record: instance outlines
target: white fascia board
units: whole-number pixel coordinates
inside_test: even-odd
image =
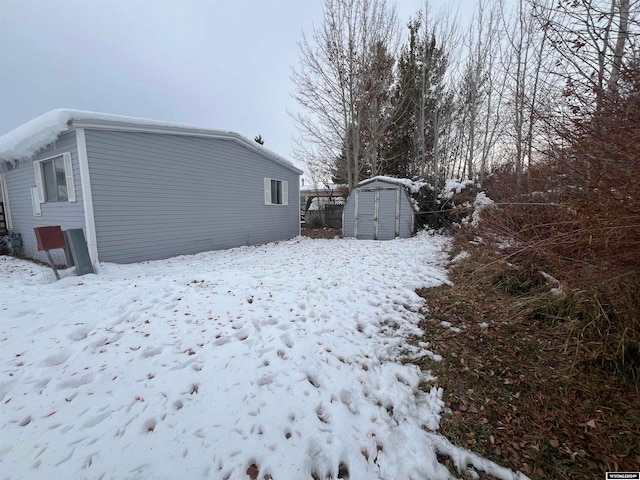
[[[5,221],[6,226],[8,231],[12,231],[13,229],[9,200],[9,196],[8,187],[6,180],[5,173],[0,173],[0,200],[2,200],[4,205]]]

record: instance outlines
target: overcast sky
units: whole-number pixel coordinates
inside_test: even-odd
[[[323,0],[0,0],[0,136],[39,115],[55,108],[70,108],[146,118],[237,132],[251,139],[261,133],[268,148],[294,161],[292,154],[295,125],[287,112],[298,109],[290,95],[294,88],[290,78],[293,67],[297,67],[302,32],[311,33],[313,25],[322,23]],[[403,24],[422,7],[424,0],[397,0],[398,14]],[[471,10],[475,1],[461,0]],[[448,0],[432,0],[436,5]]]

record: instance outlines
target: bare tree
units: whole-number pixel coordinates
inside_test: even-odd
[[[553,17],[553,11],[548,6],[547,0],[538,0],[534,3],[528,3],[524,0],[518,0],[511,22],[503,16],[503,20],[510,56],[510,68],[505,68],[505,74],[510,83],[509,103],[511,106],[510,137],[512,141],[516,177],[520,180],[525,170],[531,166],[535,136],[539,94],[541,88],[540,75],[543,68],[551,68],[550,63],[554,56],[547,50],[548,42],[547,27]]]
[[[503,2],[490,2],[486,0],[479,0],[465,39],[466,53],[465,67],[461,76],[458,99],[458,125],[461,148],[459,152],[460,160],[457,170],[457,176],[465,176],[470,179],[477,178],[481,181],[492,153],[503,132],[503,122],[502,115],[506,84],[506,76],[503,70],[498,69],[501,65],[506,71],[504,49],[501,41],[502,33],[500,19],[503,12]]]
[[[629,37],[629,26],[630,0],[619,0],[619,19],[617,36],[617,40],[613,50],[612,69],[609,81],[609,90],[612,91],[616,89],[620,77],[620,73],[625,46]]]
[[[363,142],[366,121],[376,119],[369,127],[374,143],[382,130],[378,118],[384,109],[379,100],[384,97],[383,90],[389,88],[387,78],[383,75],[377,77],[372,75],[383,50],[394,56],[397,43],[397,22],[395,10],[387,7],[385,0],[325,0],[323,24],[314,30],[310,38],[305,35],[300,43],[300,67],[293,72],[292,78],[296,86],[294,97],[305,112],[294,116],[302,137],[298,144],[300,148],[296,153],[317,170],[322,169],[328,172],[335,159],[344,155],[348,185],[353,187],[359,180],[363,156],[367,155],[369,161],[376,161],[370,146],[368,153]],[[372,105],[367,98],[376,98]]]
[[[628,44],[637,42],[640,26],[639,12],[640,0],[573,0],[569,2],[565,0],[546,8],[554,10],[554,16],[544,24],[550,37],[550,44],[559,55],[560,59],[551,73],[561,77],[564,82],[563,97],[571,102],[568,106],[573,116],[585,117],[592,113],[594,104],[596,112],[601,109],[606,96],[615,91],[620,75],[625,63],[625,50]],[[566,102],[562,102],[559,106],[563,107]],[[632,50],[637,51],[637,45]]]
[[[443,161],[447,147],[446,136],[450,131],[450,117],[447,112],[452,108],[452,95],[446,83],[450,80],[450,70],[451,60],[455,57],[458,38],[457,22],[450,12],[440,11],[436,16],[430,13],[428,2],[425,2],[425,6],[421,14],[421,22],[424,26],[421,43],[418,74],[418,83],[419,87],[414,106],[417,120],[417,138],[414,157],[418,159],[420,168],[413,171],[423,178],[430,176],[434,187],[439,189],[443,168]]]

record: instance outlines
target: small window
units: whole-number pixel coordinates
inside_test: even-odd
[[[68,201],[66,179],[64,161],[62,155],[49,160],[42,162],[42,167],[45,196],[45,202],[57,202]]]
[[[278,180],[273,180],[272,178],[271,183],[271,204],[282,204],[282,182]]]
[[[266,178],[264,179],[265,195],[265,205],[288,205],[288,182],[280,180]]]
[[[76,196],[72,163],[71,154],[67,151],[66,153],[34,162],[37,198],[33,200],[39,204],[54,202],[76,202]]]

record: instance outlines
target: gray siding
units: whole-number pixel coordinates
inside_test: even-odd
[[[413,233],[414,211],[407,193],[402,186],[377,180],[353,189],[345,204],[343,216],[343,237],[356,237],[360,239],[375,239],[386,240],[395,238],[396,228],[395,222],[398,194],[399,190],[399,237],[404,238],[410,237]],[[378,202],[377,232],[375,217],[375,199],[377,195]],[[356,190],[358,199],[356,203]]]
[[[24,255],[47,262],[46,253],[37,251],[37,243],[33,227],[59,225],[64,229],[85,227],[82,191],[80,179],[75,132],[64,133],[59,137],[56,143],[39,153],[32,161],[24,160],[19,161],[18,168],[5,172],[13,230],[21,235],[24,247]],[[42,203],[41,208],[42,216],[34,216],[30,188],[36,184],[33,161],[65,153],[71,153],[77,202],[60,202]],[[63,250],[51,250],[52,255],[57,263],[62,264],[66,263]]]
[[[101,261],[124,263],[166,258],[173,256],[292,238],[299,234],[299,177],[297,173],[265,157],[237,141],[163,134],[86,130],[86,136],[99,257]],[[264,205],[264,177],[288,181],[288,205]]]
[[[342,228],[342,233],[343,237],[354,237],[354,229],[355,219],[354,215],[355,207],[355,197],[354,193],[355,189],[351,189],[350,193],[345,201],[345,204],[343,209]]]
[[[388,240],[396,238],[396,210],[398,198],[400,198],[400,202],[402,202],[402,190],[400,186],[392,189],[379,189],[378,226],[377,238],[381,240]]]

